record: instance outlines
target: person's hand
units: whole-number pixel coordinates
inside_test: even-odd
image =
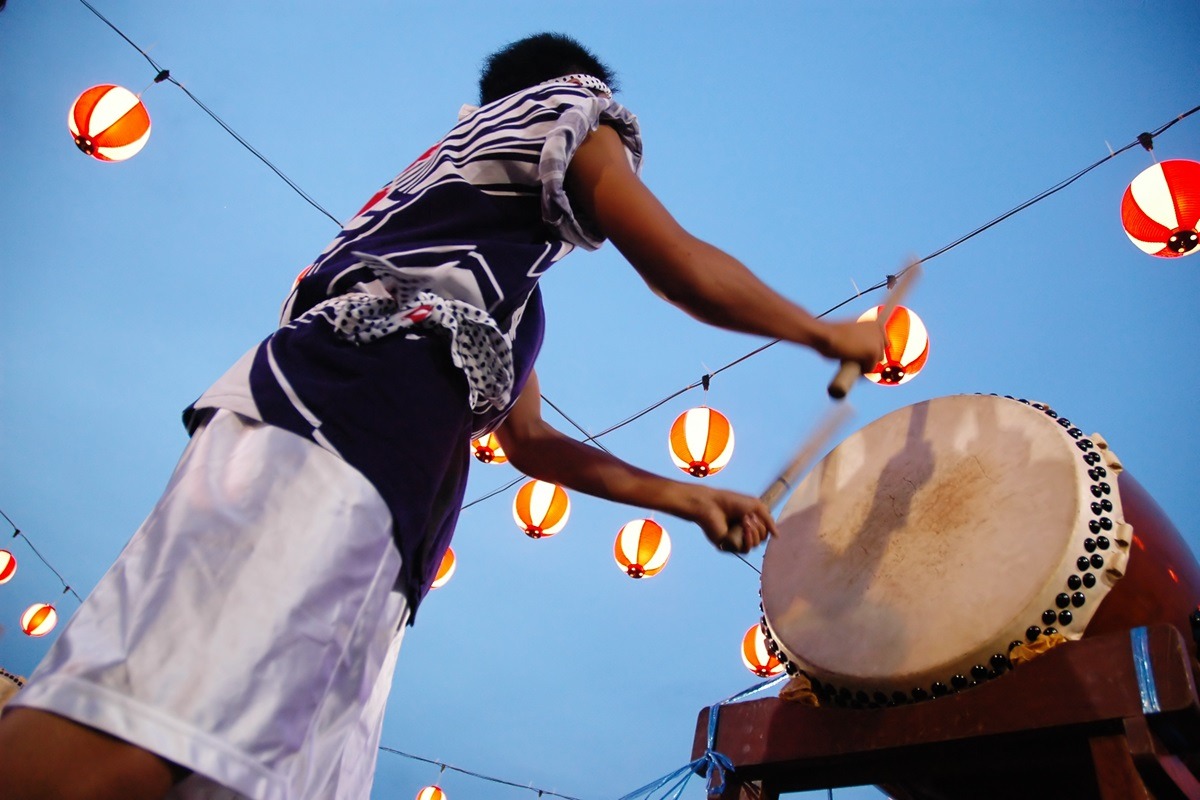
[[[867,322],[838,322],[830,323],[826,346],[821,350],[823,356],[859,364],[863,373],[870,372],[883,357],[886,341],[882,328],[875,320]]]
[[[706,487],[684,485],[687,496],[683,516],[698,525],[712,544],[719,549],[732,552],[746,553],[759,545],[770,535],[777,533],[776,526],[768,508],[757,498],[734,492],[713,489]],[[740,543],[732,541],[729,537],[730,530],[736,523],[742,526],[742,535]]]

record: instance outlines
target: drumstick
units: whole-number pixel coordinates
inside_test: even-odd
[[[877,319],[879,326],[883,329],[895,308],[914,284],[920,272],[920,259],[912,259],[896,278],[890,289],[882,310]],[[833,399],[841,400],[846,396],[853,384],[863,374],[860,366],[857,362],[843,361],[837,373],[828,386],[828,393]]]
[[[797,451],[792,459],[761,495],[760,499],[768,508],[772,509],[823,449],[836,430],[852,415],[852,406],[848,404],[840,404],[829,409]],[[727,530],[720,546],[723,550],[741,552],[744,544],[744,531],[741,523],[736,523]]]

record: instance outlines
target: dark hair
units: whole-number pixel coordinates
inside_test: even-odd
[[[488,57],[484,62],[480,78],[480,103],[485,105],[513,93],[568,74],[583,73],[594,76],[616,91],[615,74],[589,50],[571,37],[555,33],[539,33],[509,44]]]

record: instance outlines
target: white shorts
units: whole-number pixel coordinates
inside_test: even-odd
[[[408,607],[396,584],[401,558],[391,536],[391,514],[371,484],[342,460],[299,436],[222,410],[191,440],[162,498],[112,567],[72,618],[28,683],[9,705],[42,708],[112,734],[195,771],[169,797],[298,800],[369,797],[384,710]]]

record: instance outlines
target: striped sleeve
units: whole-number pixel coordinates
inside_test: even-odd
[[[579,145],[601,124],[609,124],[620,134],[633,170],[640,172],[642,157],[642,141],[637,117],[619,104],[605,97],[591,97],[570,107],[559,119],[546,138],[539,162],[539,176],[541,184],[541,204],[543,220],[554,228],[563,240],[589,250],[598,249],[605,239],[590,221],[577,215],[572,208],[564,186],[564,179],[571,160]]]

